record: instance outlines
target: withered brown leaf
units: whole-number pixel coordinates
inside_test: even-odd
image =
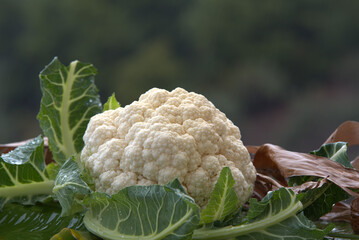
[[[347,121],[343,123],[329,136],[329,138],[323,144],[343,141],[348,143],[348,146],[357,145],[359,144],[359,122],[353,121]]]
[[[351,210],[349,204],[342,202],[337,202],[333,207],[331,212],[326,214],[320,218],[323,221],[331,221],[329,222],[336,221],[347,222],[351,222]]]
[[[253,162],[258,172],[268,174],[282,182],[286,183],[286,178],[294,176],[315,176],[325,178],[337,185],[352,196],[359,197],[359,194],[351,190],[354,189],[359,189],[359,172],[354,169],[346,168],[341,164],[324,157],[321,157],[310,154],[289,151],[275,145],[269,144],[264,144],[257,150],[253,160]]]
[[[359,198],[356,198],[351,202],[350,206],[351,212],[351,224],[353,231],[355,234],[359,234]]]

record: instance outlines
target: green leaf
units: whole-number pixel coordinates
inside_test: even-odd
[[[89,188],[93,191],[95,190],[95,182],[88,169],[87,168],[83,168],[85,169],[82,169],[81,174],[81,179],[86,183]]]
[[[49,239],[63,228],[71,228],[77,230],[85,230],[82,220],[83,216],[78,214],[70,217],[61,217],[60,214],[61,209],[59,205],[55,203],[49,203],[47,204],[39,204],[31,206],[25,206],[17,204],[9,204],[4,207],[4,211],[0,212],[0,240],[36,240]]]
[[[335,142],[337,143],[332,143],[326,144],[322,146],[317,150],[316,150],[310,153],[319,156],[326,157],[332,160],[342,164],[345,167],[349,168],[353,168],[348,158],[347,151],[347,146],[348,146],[346,142]]]
[[[186,191],[178,179],[179,178],[175,178],[172,182],[168,183],[166,186],[176,189],[177,189],[181,192],[185,194],[187,194]]]
[[[61,167],[61,166],[53,162],[50,163],[46,165],[46,170],[50,179],[55,180],[56,177]]]
[[[99,239],[97,238],[88,232],[86,231],[80,231],[68,228],[64,228],[57,234],[53,236],[50,240],[92,240]]]
[[[290,215],[294,215],[300,210],[302,206],[301,202],[297,199],[295,194],[292,190],[284,188],[280,188],[279,190],[270,192],[259,202],[255,198],[250,199],[249,203],[250,207],[247,216],[248,222],[253,222],[273,217],[273,220],[279,217],[282,220],[288,217],[283,215],[287,214]]]
[[[325,214],[330,212],[334,204],[338,202],[346,199],[350,197],[348,193],[347,193],[338,186],[331,182],[329,182],[324,184],[320,187],[308,190],[306,192],[298,194],[298,199],[303,202],[304,208],[304,213],[309,219],[314,221],[318,219]],[[349,160],[347,154],[347,143],[343,142],[338,142],[336,143],[331,143],[323,145],[320,149],[311,152],[311,154],[328,158],[332,160],[340,163],[346,167],[352,168]],[[290,178],[289,183],[291,186],[298,185],[302,184],[308,181],[319,181],[320,178],[312,176],[297,176]]]
[[[321,187],[309,190],[303,193],[298,194],[298,199],[303,202],[304,208],[304,213],[309,219],[313,221],[318,220],[322,216],[327,213],[331,212],[333,205],[338,202],[350,198],[349,194],[333,183],[329,182],[330,183],[326,183]]]
[[[80,175],[81,171],[78,165],[73,158],[68,159],[62,166],[55,180],[55,185],[53,189],[53,192],[56,196],[62,207],[62,216],[70,215],[76,212],[82,211],[84,210],[83,206],[79,202],[82,198],[92,192],[86,183],[82,180]]]
[[[110,196],[104,193],[94,193],[84,200],[84,204],[89,208],[84,217],[84,222],[87,229],[94,234],[105,239],[149,239],[153,240],[158,239],[191,239],[192,232],[196,228],[199,221],[199,209],[197,205],[180,191],[166,186],[154,185],[149,186],[132,186],[121,190],[116,194]]]
[[[49,178],[45,168],[44,153],[44,145],[42,137],[38,136],[21,146],[6,154],[3,154],[0,159],[0,210],[6,203],[17,202],[24,204],[33,204],[38,201],[42,201],[47,198],[52,194],[52,189],[54,185],[54,181]]]
[[[40,111],[38,115],[38,119],[44,134],[48,137],[50,149],[56,162],[62,164],[72,155],[78,153],[82,150],[84,144],[82,138],[90,118],[94,115],[101,112],[101,105],[97,89],[94,83],[94,77],[97,72],[93,65],[82,63],[78,61],[72,61],[68,67],[64,66],[56,57],[40,74],[41,91],[43,95],[41,100]]]
[[[121,106],[119,102],[117,101],[115,97],[115,93],[113,93],[108,99],[108,101],[104,104],[103,108],[103,112],[109,110],[113,110],[119,108]]]
[[[302,204],[296,197],[295,193],[289,189],[285,188],[282,188],[273,192],[269,192],[266,197],[259,202],[254,199],[250,199],[250,208],[245,222],[240,225],[223,227],[224,228],[213,229],[203,228],[195,230],[193,235],[193,239],[225,239],[229,238],[236,239],[289,239],[323,239],[326,234],[334,227],[330,226],[324,230],[317,229],[314,224],[305,217],[302,213],[297,214],[302,208]]]
[[[235,181],[230,171],[229,167],[224,167],[221,171],[218,179],[213,189],[208,203],[206,207],[202,210],[201,215],[201,223],[208,224],[206,223],[211,223],[215,221],[224,221],[225,217],[231,214],[237,210],[239,202],[238,198],[233,188]]]
[[[325,236],[334,228],[334,224],[329,224],[326,228],[322,230],[317,228],[314,223],[307,219],[302,212],[298,214],[270,227],[264,228],[266,229],[255,231],[250,233],[236,238],[238,240],[257,239],[276,240],[280,239],[287,240],[297,239],[310,240],[324,239]],[[270,220],[270,218],[266,220]]]

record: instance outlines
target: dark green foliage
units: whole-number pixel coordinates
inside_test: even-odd
[[[301,211],[302,207],[302,204],[297,198],[294,192],[285,188],[280,188],[278,191],[270,192],[259,203],[256,199],[251,199],[248,213],[246,217],[247,220],[235,226],[230,226],[222,228],[215,228],[209,229],[203,228],[196,230],[193,236],[193,239],[213,240],[226,239],[295,239],[323,239],[325,235],[329,233],[334,226],[330,225],[324,230],[317,229],[314,223],[307,219]]]
[[[43,201],[49,197],[52,193],[52,189],[54,185],[54,181],[48,175],[44,159],[44,142],[42,137],[38,136],[6,154],[2,154],[0,158],[0,211],[3,206],[8,203],[15,202],[26,205],[30,205],[40,201]]]
[[[75,215],[68,217],[60,217],[61,209],[57,203],[47,203],[45,204],[40,204],[32,206],[26,206],[15,204],[10,204],[5,206],[4,211],[0,212],[0,232],[1,234],[0,239],[13,240],[36,240],[49,239],[63,228],[70,228],[82,230],[86,230],[82,221],[83,215]]]

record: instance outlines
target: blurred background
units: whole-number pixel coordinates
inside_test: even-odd
[[[258,145],[269,142],[292,150],[308,152],[319,147],[339,124],[347,120],[359,120],[359,1],[305,0],[261,0],[228,0],[176,1],[168,0],[146,1],[142,0],[132,1],[65,0],[59,1],[37,0],[27,1],[0,0],[0,143],[14,142],[34,137],[41,133],[36,117],[38,112],[41,95],[38,76],[39,72],[56,56],[66,65],[75,60],[91,63],[98,69],[96,83],[103,102],[114,92],[123,106],[129,104],[150,88],[157,87],[169,90],[179,86],[206,96],[240,128],[245,145]]]

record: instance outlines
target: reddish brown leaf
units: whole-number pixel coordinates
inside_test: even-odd
[[[326,158],[304,153],[292,152],[275,145],[269,144],[265,144],[260,147],[255,154],[253,163],[259,173],[268,173],[277,179],[282,183],[287,178],[293,176],[316,176],[325,178],[334,183],[353,196],[359,197],[358,193],[352,191],[351,189],[359,189],[359,172],[353,169],[345,168],[341,164]]]
[[[249,145],[245,146],[246,147],[248,152],[251,154],[255,154],[257,150],[258,150],[260,146],[256,146]]]
[[[328,182],[326,177],[323,179],[317,182],[309,181],[297,186],[291,187],[286,186],[288,185],[283,185],[278,182],[274,179],[268,176],[263,174],[257,173],[257,176],[255,184],[254,191],[252,196],[260,201],[269,191],[273,191],[278,189],[282,187],[287,187],[291,189],[297,194],[308,190],[322,187],[324,184]]]
[[[60,231],[60,232],[53,236],[50,240],[88,240],[95,239],[95,237],[88,232],[85,232],[67,228],[65,228]]]
[[[329,143],[337,142],[340,141],[347,142],[348,146],[357,145],[359,144],[359,122],[353,121],[347,121],[343,123],[330,135],[330,136],[325,142],[324,144]]]
[[[19,146],[23,145],[24,144],[28,141],[30,140],[25,140],[25,141],[10,143],[4,144],[0,144],[0,154],[6,153],[14,149]]]
[[[0,144],[0,147],[3,148],[15,148],[24,144],[30,140],[32,139],[27,139],[29,140],[26,140],[18,142],[8,143],[4,144]]]
[[[352,161],[351,162],[352,166],[356,169],[359,169],[359,156],[358,156]]]
[[[328,178],[325,178],[321,180],[316,182],[311,181],[303,183],[303,184],[297,186],[291,187],[289,188],[291,189],[297,194],[308,190],[322,187],[324,184],[328,182],[327,179]]]
[[[332,222],[334,221],[351,222],[351,210],[349,205],[345,203],[341,202],[337,202],[333,207],[331,212],[325,215],[320,218],[321,220],[326,221]]]
[[[359,145],[359,122],[353,121],[347,121],[343,123],[330,135],[330,136],[325,142],[324,144],[329,143],[337,142],[340,141],[347,142],[348,146]],[[351,162],[352,166],[356,169],[359,169],[359,156],[358,156]]]
[[[269,191],[272,191],[284,186],[282,185],[274,179],[268,176],[258,173],[257,172],[257,176],[254,188],[253,197],[259,199],[257,200],[261,200]]]
[[[4,144],[0,144],[0,154],[3,154],[15,149],[15,148],[20,146],[32,139],[28,139],[28,140],[17,142],[10,143]],[[48,138],[46,137],[44,137],[44,151],[45,163],[48,164],[54,161],[52,155],[51,151],[49,150],[48,143]]]
[[[353,231],[355,234],[359,234],[359,198],[355,198],[351,203],[350,205],[351,209],[351,223]]]

